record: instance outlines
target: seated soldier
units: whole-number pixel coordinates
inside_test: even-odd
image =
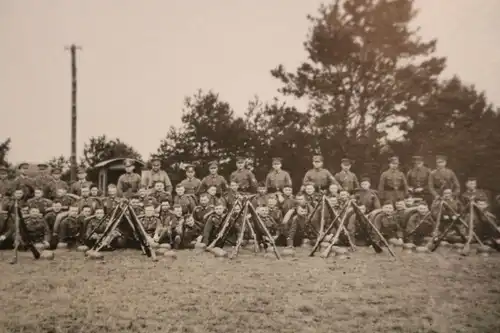
[[[43,189],[40,187],[35,187],[34,190],[34,197],[30,199],[29,198],[26,205],[30,208],[37,207],[42,215],[46,214],[48,208],[52,206],[52,201],[43,197]]]
[[[227,193],[223,196],[227,209],[231,209],[236,201],[241,195],[239,191],[239,184],[237,181],[233,180],[230,183],[229,191],[228,189]]]
[[[195,243],[201,234],[203,230],[201,225],[197,225],[194,220],[193,215],[186,215],[184,218],[184,223],[182,232],[181,237],[180,248],[193,248]]]
[[[29,216],[26,218],[24,220],[26,226],[27,234],[28,239],[32,241],[35,244],[41,244],[45,248],[50,248],[50,239],[51,237],[50,230],[39,210],[37,206],[33,206],[29,211]]]
[[[282,224],[283,218],[283,214],[281,210],[280,210],[278,206],[277,197],[274,195],[270,196],[267,201],[267,206],[269,210],[269,214],[276,223],[281,224]]]
[[[147,205],[144,209],[144,216],[140,218],[140,222],[141,222],[147,235],[151,238],[153,239],[161,227],[161,223],[160,218],[155,215],[155,209],[153,205]]]
[[[225,208],[222,202],[217,202],[214,208],[214,213],[209,215],[207,219],[204,227],[203,234],[202,243],[209,245],[215,239],[216,235],[219,231],[224,221],[224,210]]]
[[[357,246],[363,246],[367,244],[367,238],[372,236],[369,232],[371,231],[370,226],[366,225],[363,219],[358,216],[360,215],[356,214],[353,209],[348,212],[348,216],[346,216],[346,229]],[[362,214],[366,214],[366,207],[361,203],[358,207]]]
[[[155,211],[158,215],[163,222],[166,218],[170,218],[170,215],[172,215],[172,211],[171,208],[170,203],[168,200],[164,200],[166,201],[161,202],[159,206],[155,209]]]
[[[175,190],[176,194],[174,198],[174,205],[179,205],[182,209],[182,211],[183,215],[192,214],[193,211],[196,206],[196,200],[194,196],[195,195],[191,195],[185,194],[185,189],[183,185],[181,184],[177,184]]]
[[[361,178],[360,189],[356,190],[356,198],[358,202],[366,207],[367,214],[374,210],[381,208],[380,201],[376,191],[371,189],[371,184],[369,178],[365,176]]]
[[[327,197],[337,197],[339,194],[339,186],[337,184],[333,183],[329,185],[328,190],[326,194]]]
[[[407,207],[406,207],[404,199],[397,199],[394,205],[395,207],[394,216],[399,226],[400,226],[401,230],[406,230],[406,226],[407,220],[406,221],[407,213]]]
[[[196,206],[194,210],[192,215],[194,220],[194,223],[202,228],[204,227],[207,215],[213,211],[213,206],[209,206],[209,199],[206,193],[204,193],[200,195],[199,204],[200,205]]]
[[[21,209],[21,214],[23,218],[28,218],[30,214],[29,213],[29,207],[27,206],[23,206]]]
[[[209,205],[215,207],[215,205],[219,203],[223,205],[224,207],[224,203],[220,202],[217,196],[217,186],[213,185],[209,185],[206,193],[207,193],[209,200]]]
[[[170,193],[166,191],[165,190],[165,183],[162,181],[157,181],[154,183],[154,187],[149,196],[155,199],[155,205],[157,205],[163,201],[167,200],[172,203],[172,197]]]
[[[395,217],[394,212],[394,208],[391,202],[387,200],[382,207],[381,211],[373,216],[373,224],[379,231],[385,239],[390,240],[396,240],[402,244],[403,232]],[[380,245],[382,245],[381,240],[372,230],[372,239]]]
[[[174,205],[171,214],[164,220],[160,220],[159,226],[154,235],[153,240],[156,242],[161,244],[166,243],[170,244],[173,248],[177,249],[180,247],[182,240],[182,230],[184,223],[184,218],[182,212],[182,207],[179,205]]]
[[[82,185],[80,189],[80,195],[81,193],[80,199],[77,200],[76,204],[79,208],[79,212],[82,212],[84,206],[85,207],[89,207],[92,215],[93,213],[98,206],[99,205],[98,201],[90,196],[90,187],[86,185]]]
[[[22,210],[23,207],[27,207],[27,203],[25,199],[24,198],[24,191],[21,189],[16,189],[14,192],[13,196],[8,205],[7,210],[13,207],[15,201],[17,200],[18,204],[18,208],[19,206]]]
[[[71,206],[76,202],[75,198],[67,194],[67,190],[64,188],[58,188],[56,191],[56,196],[54,200],[59,200],[62,204],[62,210],[64,211],[68,211]]]
[[[287,225],[289,228],[289,221],[290,223],[292,217],[296,214],[297,208],[299,206],[303,206],[307,208],[307,215],[308,215],[313,212],[314,208],[310,205],[309,205],[304,194],[302,193],[298,193],[295,197],[295,203],[293,207],[288,211],[286,213],[284,216],[283,220],[283,224]]]
[[[78,215],[78,206],[71,206],[68,211],[68,215],[61,220],[60,225],[55,225],[53,236],[58,238],[58,242],[57,247],[59,248],[72,247],[82,245],[85,232],[84,225]]]
[[[291,209],[295,206],[295,198],[293,194],[293,190],[291,186],[287,185],[286,184],[283,188],[283,193],[278,192],[277,195],[279,207],[283,215],[284,215]]]
[[[106,229],[109,222],[109,219],[105,217],[104,208],[97,208],[95,211],[95,215],[89,218],[89,220],[87,221],[85,229],[86,229],[85,236],[87,244],[84,244],[90,247],[94,246],[97,241],[102,237]]]
[[[322,198],[321,194],[316,192],[316,190],[314,184],[310,182],[307,182],[304,186],[304,197],[307,203],[312,207],[316,207],[317,204],[321,202],[321,198]]]
[[[137,217],[142,217],[144,214],[145,209],[145,205],[147,205],[155,205],[151,203],[147,203],[144,205],[140,200],[138,195],[132,195],[129,202]]]
[[[60,201],[56,200],[52,202],[52,207],[48,208],[48,212],[45,214],[45,218],[46,222],[47,223],[52,234],[54,230],[55,223],[58,215],[62,212],[62,205]]]
[[[267,190],[265,183],[260,182],[257,187],[257,194],[252,198],[251,202],[254,207],[257,207],[262,206],[267,204],[268,195]]]
[[[497,248],[499,247],[500,243],[500,227],[498,226],[496,217],[489,210],[488,200],[484,197],[480,197],[475,199],[475,208],[473,217],[473,221],[474,229],[477,235],[484,243],[488,245],[492,245]],[[469,222],[470,211],[465,213],[464,220]]]
[[[418,206],[417,213],[410,216],[406,224],[404,231],[404,242],[413,244],[417,246],[422,246],[427,244],[426,237],[431,237],[435,227],[434,221],[429,213],[429,209],[425,201],[421,201]]]
[[[339,206],[342,208],[349,202],[350,198],[350,193],[346,190],[341,190],[339,191],[338,200]]]
[[[91,185],[90,189],[90,193],[91,197],[97,198],[101,198],[102,197],[102,193],[101,192],[96,185]]]
[[[286,244],[286,240],[285,229],[283,225],[278,221],[274,220],[272,216],[269,213],[269,208],[266,206],[261,206],[256,210],[259,217],[269,232],[274,241],[284,245]],[[266,236],[266,234],[262,229],[261,232],[262,235]]]
[[[115,184],[109,184],[108,187],[108,192],[106,197],[104,198],[103,203],[106,215],[107,214],[112,213],[113,210],[118,206],[120,202],[120,198],[118,196],[117,188]]]
[[[453,222],[459,218],[459,213],[462,209],[461,205],[458,199],[455,199],[451,189],[447,188],[443,190],[442,198],[436,198],[433,203],[431,209],[431,214],[437,225],[437,230],[434,231],[433,235],[436,236],[444,231]],[[466,234],[465,226],[460,223],[455,223],[455,227],[447,234],[446,240],[451,243],[459,243],[463,241]],[[441,217],[439,221],[438,220],[439,213]]]
[[[93,208],[87,205],[84,205],[81,209],[80,213],[78,217],[80,219],[81,223],[83,223],[85,228],[87,222],[92,215],[93,210],[91,209]]]
[[[301,246],[305,239],[312,239],[316,236],[310,232],[310,228],[307,227],[308,221],[307,215],[308,211],[307,206],[301,205],[296,208],[296,213],[291,219],[287,234],[287,247]]]

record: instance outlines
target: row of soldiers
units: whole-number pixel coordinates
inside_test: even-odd
[[[446,157],[437,156],[437,169],[432,171],[423,166],[422,157],[415,157],[415,167],[406,176],[398,169],[399,161],[396,157],[390,159],[389,169],[382,174],[378,191],[372,190],[368,177],[358,178],[350,169],[352,162],[347,159],[342,159],[342,170],[334,175],[324,168],[322,156],[314,156],[313,168],[306,173],[300,192],[294,196],[290,174],[281,169],[281,159],[273,158],[273,170],[269,172],[264,182],[258,183],[253,174],[246,166],[243,158],[236,159],[237,170],[231,174],[229,183],[219,173],[216,161],[209,165],[210,174],[201,180],[196,178],[193,166],[186,166],[186,179],[175,186],[175,194],[172,194],[172,185],[167,174],[160,168],[160,160],[152,160],[152,170],[142,178],[134,172],[134,163],[130,160],[125,161],[126,173],[119,178],[117,185],[109,184],[106,197],[101,196],[97,188],[87,180],[85,169],[79,169],[78,180],[70,186],[60,179],[61,169],[52,169],[52,179],[31,179],[24,174],[26,165],[20,165],[20,176],[14,180],[14,193],[2,191],[2,212],[0,216],[0,245],[9,246],[12,240],[13,224],[6,214],[16,199],[22,209],[26,224],[36,240],[52,246],[89,242],[98,238],[102,233],[107,223],[102,223],[119,204],[122,197],[127,197],[153,242],[168,242],[175,246],[189,246],[194,240],[209,243],[219,229],[226,214],[243,195],[257,191],[251,200],[258,213],[279,244],[296,245],[304,238],[312,237],[311,232],[318,230],[317,219],[309,216],[325,194],[334,209],[339,209],[353,197],[365,213],[382,212],[375,221],[379,231],[392,230],[397,233],[388,236],[401,236],[407,228],[406,221],[401,221],[393,211],[406,210],[412,206],[414,197],[422,199],[419,211],[429,210],[429,203],[446,200],[459,212],[472,199],[488,207],[487,198],[483,191],[477,189],[477,181],[471,177],[466,183],[467,190],[460,196],[460,186],[454,173],[446,167]],[[126,246],[134,238],[125,223],[114,236],[112,247]],[[353,214],[348,225],[353,234],[359,234],[355,228],[359,223]],[[313,229],[306,227],[309,222]],[[29,198],[31,190],[34,197]]]

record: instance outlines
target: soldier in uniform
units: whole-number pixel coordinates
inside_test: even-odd
[[[188,165],[185,167],[186,173],[186,178],[179,183],[184,187],[186,196],[187,195],[196,195],[198,192],[201,185],[201,180],[195,177],[195,169],[193,165]]]
[[[295,204],[295,198],[293,194],[293,190],[291,186],[286,186],[283,188],[283,192],[282,194],[278,193],[277,197],[279,206],[283,215],[287,213],[290,209],[294,208]]]
[[[151,199],[153,199],[155,207],[165,200],[171,202],[173,201],[171,193],[165,191],[164,187],[164,183],[160,181],[158,181],[154,184],[154,188],[150,195],[147,195],[146,191],[142,189],[140,191],[140,195],[143,202],[144,203],[148,202]],[[143,191],[144,193],[146,195],[143,195]]]
[[[444,188],[449,188],[452,190],[452,194],[458,199],[460,192],[460,185],[455,173],[450,169],[446,167],[447,162],[447,158],[441,154],[436,157],[436,169],[432,171],[429,177],[429,189],[434,198],[441,196]]]
[[[225,204],[228,209],[232,208],[237,199],[241,197],[241,193],[239,191],[239,184],[235,181],[231,181],[230,183],[230,187],[226,194],[225,194],[223,198],[224,198]]]
[[[76,204],[79,208],[79,212],[82,212],[83,207],[87,206],[91,208],[91,213],[95,213],[94,212],[99,206],[99,202],[95,199],[90,196],[90,189],[88,185],[83,185],[79,190],[81,195],[79,200],[77,200]]]
[[[287,234],[287,238],[286,242],[288,247],[300,246],[303,242],[304,239],[313,239],[315,236],[310,230],[307,225],[308,223],[308,216],[307,218],[308,211],[307,207],[301,205],[296,208],[296,214],[291,218]]]
[[[151,161],[152,169],[148,172],[144,173],[142,180],[142,185],[149,189],[153,187],[156,181],[160,181],[164,183],[164,187],[166,192],[172,195],[172,190],[173,190],[171,181],[167,173],[163,170],[161,170],[161,162],[159,158],[153,158]]]
[[[118,196],[123,196],[127,198],[133,194],[137,193],[141,183],[141,176],[134,172],[134,163],[132,159],[128,159],[124,162],[126,173],[121,175],[118,180],[117,185],[117,190]],[[153,184],[148,184],[148,186]]]
[[[92,247],[95,243],[101,238],[105,231],[109,221],[108,219],[104,220],[105,216],[104,209],[98,207],[95,211],[95,216],[88,221],[86,225],[86,234],[85,238],[88,239],[90,244],[85,244]]]
[[[118,198],[116,185],[112,184],[108,184],[108,195],[103,201],[104,206],[106,213],[110,213],[111,212],[117,207],[120,202],[120,199]]]
[[[191,214],[196,206],[196,203],[195,196],[190,194],[185,194],[185,190],[184,186],[180,183],[176,185],[176,195],[174,199],[174,206],[177,205],[181,207],[183,215],[190,214]]]
[[[70,189],[70,193],[80,196],[81,194],[81,189],[84,187],[89,187],[89,190],[92,185],[92,183],[86,179],[87,176],[86,169],[82,167],[80,167],[77,174],[78,180],[72,184]]]
[[[303,185],[310,182],[314,184],[314,185],[318,191],[325,190],[333,183],[337,184],[340,189],[342,187],[338,182],[328,170],[323,168],[323,156],[313,156],[313,168],[306,172],[303,181]]]
[[[161,228],[161,221],[159,217],[155,216],[155,209],[153,205],[146,205],[144,211],[144,216],[140,219],[140,223],[144,226],[144,229],[147,235],[157,242],[159,241],[159,232]]]
[[[27,204],[29,208],[33,208],[34,207],[38,208],[40,213],[44,216],[48,208],[52,206],[52,201],[48,199],[43,197],[43,192],[42,188],[37,185],[34,190],[34,197],[30,199],[27,200]]]
[[[19,174],[15,179],[12,184],[12,188],[17,189],[21,189],[23,192],[23,198],[27,200],[33,196],[35,182],[32,178],[27,176],[26,173],[28,169],[29,165],[28,163],[21,163],[18,167]]]
[[[37,165],[38,169],[38,174],[35,178],[35,185],[40,188],[45,189],[48,184],[52,179],[51,174],[50,176],[49,168],[48,164],[44,163],[41,163]]]
[[[67,245],[74,246],[82,245],[83,239],[85,235],[84,225],[81,220],[78,216],[78,207],[72,206],[69,210],[68,215],[61,220],[60,225],[54,227],[54,236],[59,238],[58,248],[67,247]]]
[[[209,205],[209,199],[206,193],[205,193],[200,196],[199,203],[199,205],[195,207],[195,208],[192,215],[194,219],[196,225],[200,227],[199,233],[200,231],[200,234],[203,229],[208,214],[212,212],[214,207]]]
[[[237,170],[231,173],[230,177],[230,181],[234,181],[238,182],[240,191],[243,193],[254,193],[257,187],[257,181],[254,174],[249,170],[245,166],[245,158],[239,157],[236,161]]]
[[[68,184],[65,181],[61,180],[62,172],[61,168],[57,167],[56,167],[51,170],[52,178],[48,183],[46,189],[45,194],[46,192],[46,197],[52,200],[54,200],[57,196],[57,192],[59,189],[63,189],[67,192],[69,188]]]
[[[406,197],[408,193],[408,186],[406,178],[403,172],[399,170],[399,158],[394,156],[389,159],[389,169],[383,172],[380,179],[379,186],[379,191],[380,199],[384,201],[389,201],[393,203],[393,204],[397,201]]]
[[[0,195],[5,196],[10,194],[12,183],[8,178],[8,170],[5,166],[0,166]]]
[[[431,170],[424,165],[423,157],[419,156],[413,156],[414,167],[408,171],[407,176],[409,191],[414,197],[423,199],[428,203],[426,204],[431,204],[432,200],[429,189],[429,179]]]
[[[286,186],[292,186],[292,181],[290,175],[287,171],[282,170],[282,159],[277,157],[272,159],[272,165],[273,169],[268,174],[266,178],[265,184],[268,193],[282,192],[283,188]]]
[[[52,233],[53,233],[56,220],[58,214],[62,212],[62,205],[60,201],[56,200],[52,202],[52,206],[49,211],[45,214],[45,219],[48,225],[51,232]]]
[[[434,231],[435,226],[434,221],[429,213],[428,215],[429,209],[427,205],[424,201],[421,201],[418,206],[417,210],[417,214],[412,214],[409,218],[406,224],[405,229],[405,243],[411,243],[420,246],[425,245],[424,239],[431,236]]]
[[[393,239],[397,239],[402,241],[403,235],[403,231],[398,223],[397,219],[395,218],[393,205],[391,201],[386,201],[383,206],[381,212],[375,215],[373,221],[374,226],[376,227],[385,238],[389,240]],[[379,237],[374,232],[371,239],[377,240],[377,243],[381,241]]]
[[[306,201],[310,206],[314,207],[319,203],[321,202],[322,197],[320,193],[316,192],[316,188],[314,183],[310,182],[306,182],[305,184],[304,182],[304,196]]]
[[[201,184],[199,188],[198,193],[199,194],[207,192],[210,186],[216,186],[216,196],[220,197],[227,191],[228,185],[226,179],[222,176],[218,174],[218,164],[215,160],[209,163],[209,172],[210,174],[202,179]]]
[[[341,160],[341,171],[335,174],[335,178],[342,188],[352,194],[355,189],[359,188],[359,184],[357,176],[352,172],[350,170],[352,163],[351,159],[345,158]]]
[[[267,200],[269,196],[267,192],[267,188],[265,184],[266,183],[260,182],[258,185],[257,190],[257,194],[252,198],[251,202],[254,207],[262,206],[267,204]]]
[[[214,239],[217,233],[222,226],[224,219],[224,205],[220,201],[216,203],[214,209],[214,213],[209,215],[205,223],[203,233],[202,243],[209,245]]]
[[[468,205],[471,201],[477,202],[478,200],[489,202],[488,197],[484,191],[480,189],[477,188],[477,179],[474,177],[468,177],[466,184],[466,190],[463,194],[462,192],[461,200],[464,206]]]
[[[32,207],[30,210],[29,217],[24,220],[28,234],[26,236],[35,243],[42,244],[46,248],[50,248],[50,236],[51,238],[50,230],[45,220],[44,220],[37,207]]]
[[[368,213],[376,209],[381,209],[380,201],[378,195],[376,191],[371,189],[371,185],[370,178],[366,176],[362,176],[361,181],[360,188],[356,191],[355,196],[356,199],[359,204],[364,206]]]

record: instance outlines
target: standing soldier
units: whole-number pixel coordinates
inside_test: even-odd
[[[216,196],[220,197],[227,191],[228,187],[227,182],[224,177],[218,174],[218,164],[215,160],[209,163],[209,172],[210,174],[202,179],[200,186],[198,190],[198,194],[206,193],[211,186],[216,186]]]
[[[117,185],[117,189],[119,197],[120,196],[128,197],[136,193],[139,189],[141,182],[141,176],[134,172],[134,163],[132,159],[127,159],[124,161],[126,173],[121,175],[118,180]]]
[[[10,180],[8,178],[8,170],[5,166],[0,166],[0,196],[3,197],[7,195],[8,195],[11,190],[12,185]]]
[[[19,172],[19,176],[15,178],[15,179],[12,186],[14,189],[20,189],[23,191],[23,195],[24,199],[27,199],[32,197],[33,195],[35,182],[32,178],[27,176],[26,173],[30,164],[22,162],[18,167]]]
[[[144,173],[142,180],[142,185],[146,186],[146,188],[151,189],[157,181],[163,182],[165,186],[164,187],[166,192],[172,195],[172,190],[173,190],[171,181],[168,175],[165,171],[160,169],[161,165],[161,162],[159,158],[153,158],[151,161],[152,169]]]
[[[57,167],[54,167],[51,171],[52,175],[52,179],[48,182],[45,193],[46,193],[46,197],[52,200],[56,198],[57,194],[57,190],[62,189],[63,189],[68,192],[69,187],[67,183],[65,181],[61,180],[62,172],[61,168]]]
[[[409,192],[413,195],[411,196],[422,199],[429,205],[431,204],[432,200],[429,189],[429,177],[431,172],[430,169],[424,166],[424,162],[422,156],[413,156],[414,166],[407,174],[407,179],[409,188]]]
[[[249,170],[245,166],[245,158],[239,157],[236,161],[237,170],[231,173],[230,177],[230,181],[234,181],[238,182],[240,191],[243,193],[252,193],[256,190],[257,186],[257,181],[254,174]]]
[[[429,177],[429,189],[434,198],[437,198],[442,195],[443,189],[447,188],[451,189],[454,196],[458,198],[460,191],[460,185],[455,173],[450,169],[446,167],[447,162],[447,158],[441,154],[436,157],[436,169],[432,171]]]
[[[335,175],[335,178],[342,188],[352,194],[359,186],[358,178],[354,173],[350,171],[351,166],[353,162],[349,158],[345,158],[341,160],[341,166],[342,170]]]
[[[394,204],[396,201],[404,199],[408,193],[408,186],[406,178],[403,172],[398,169],[399,165],[399,158],[395,156],[389,159],[389,169],[383,172],[380,179],[379,186],[379,193],[381,201],[389,201]]]
[[[37,165],[39,173],[35,179],[35,183],[37,187],[44,189],[45,189],[47,185],[51,180],[52,178],[49,173],[49,166],[45,163],[41,163]]]
[[[341,188],[341,186],[338,182],[328,170],[323,168],[323,157],[318,155],[313,157],[313,168],[306,172],[305,177],[304,175],[303,183],[302,187],[309,182],[313,183],[317,190],[319,191],[323,190],[327,190],[332,183],[337,184],[338,187]]]
[[[190,195],[194,195],[198,192],[199,188],[201,185],[201,181],[197,178],[195,176],[195,169],[193,165],[187,165],[185,168],[186,174],[186,178],[179,183],[184,187],[185,191],[185,194]]]
[[[360,205],[364,206],[368,213],[376,209],[380,209],[381,207],[380,201],[378,195],[376,191],[370,188],[371,184],[370,178],[367,176],[362,176],[361,181],[360,188],[356,192],[355,197]]]
[[[282,165],[282,159],[277,157],[272,159],[272,165],[273,169],[268,174],[266,178],[265,184],[268,193],[282,192],[283,188],[286,186],[292,187],[292,181],[289,173],[281,169]]]
[[[79,168],[78,169],[78,174],[77,172],[78,181],[74,182],[71,186],[70,193],[81,196],[81,189],[84,187],[89,187],[89,189],[92,185],[92,183],[86,179],[87,175],[85,168],[81,167]]]

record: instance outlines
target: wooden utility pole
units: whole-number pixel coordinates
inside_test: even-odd
[[[76,55],[76,51],[81,49],[81,47],[74,44],[71,45],[64,48],[70,51],[71,57],[71,122],[71,156],[70,160],[71,166],[71,182],[76,181],[77,170],[77,166],[76,153],[77,147],[76,143],[77,139],[77,78]]]

